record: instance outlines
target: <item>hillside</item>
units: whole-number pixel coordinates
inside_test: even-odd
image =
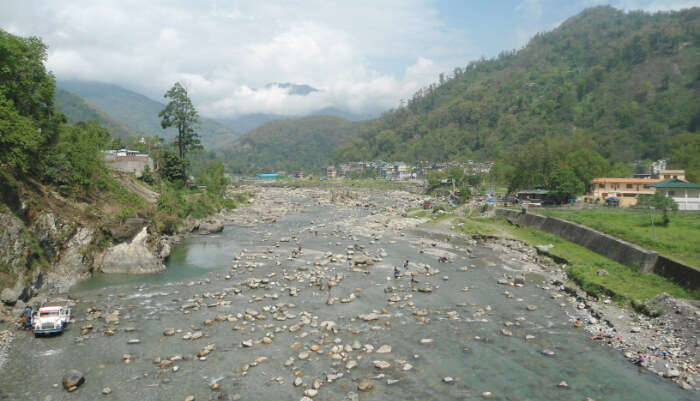
[[[355,135],[359,124],[340,117],[328,116],[311,116],[301,118],[282,120],[270,121],[234,141],[230,144],[221,146],[231,150],[225,153],[228,162],[233,171],[246,173],[250,172],[273,171],[283,170],[288,171],[317,169],[332,160],[332,151],[341,143],[351,136]]]
[[[553,31],[536,35],[522,50],[503,53],[495,59],[473,62],[465,68],[456,68],[451,76],[416,93],[407,104],[365,125],[360,136],[345,143],[334,153],[339,160],[375,159],[404,160],[495,159],[509,151],[519,151],[544,139],[558,137],[564,142],[574,137],[612,161],[628,161],[666,157],[674,153],[674,135],[683,134],[697,141],[700,121],[700,9],[696,8],[679,12],[649,14],[641,12],[623,12],[607,6],[588,9],[566,21]]]
[[[145,96],[114,85],[95,82],[77,81],[58,81],[57,86],[63,89],[78,95],[121,122],[139,135],[157,135],[169,139],[175,136],[175,129],[169,129],[164,131],[161,127],[158,113],[164,108],[164,104],[153,100]],[[202,118],[198,132],[205,147],[210,147],[214,141],[227,137],[237,135],[232,129],[214,120]]]
[[[72,124],[79,122],[96,121],[114,137],[125,138],[132,136],[137,136],[137,133],[113,117],[109,115],[95,106],[87,102],[81,97],[62,89],[56,88],[54,101],[57,110],[65,114],[68,118],[68,122]]]
[[[276,114],[256,113],[251,113],[228,119],[221,118],[218,120],[238,133],[244,134],[260,126],[269,121],[291,119],[306,116],[298,116],[294,117]],[[353,121],[359,121],[366,120],[377,117],[379,114],[357,114],[332,107],[328,107],[308,114],[311,116],[322,116],[320,115],[340,117]]]

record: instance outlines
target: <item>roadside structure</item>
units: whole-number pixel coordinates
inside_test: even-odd
[[[662,193],[666,196],[671,198],[679,205],[679,210],[688,211],[700,211],[700,185],[684,181],[674,178],[670,178],[650,185],[650,187]]]

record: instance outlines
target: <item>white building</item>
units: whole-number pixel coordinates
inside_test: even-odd
[[[666,196],[672,198],[678,205],[680,210],[700,211],[700,185],[679,180],[680,179],[671,178],[660,182],[648,185]]]

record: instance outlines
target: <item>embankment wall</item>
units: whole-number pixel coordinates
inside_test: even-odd
[[[634,268],[643,273],[654,273],[670,279],[687,288],[694,289],[700,288],[700,270],[695,269],[664,257],[655,252],[579,224],[557,218],[545,216],[508,209],[496,209],[496,215],[503,216],[513,223],[536,228],[540,230],[560,237],[618,262]]]

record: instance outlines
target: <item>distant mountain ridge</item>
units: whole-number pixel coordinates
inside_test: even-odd
[[[234,172],[247,173],[270,171],[285,171],[289,173],[299,170],[309,171],[320,168],[324,164],[332,162],[332,152],[339,144],[358,133],[361,122],[354,122],[341,117],[323,115],[270,121],[240,137],[230,142],[219,144],[218,148],[224,150],[226,161]]]
[[[332,107],[327,107],[302,116],[293,116],[274,114],[259,113],[247,114],[231,119],[221,118],[217,120],[231,128],[237,133],[244,134],[249,132],[257,128],[270,121],[283,120],[287,120],[297,118],[302,118],[310,116],[332,116],[344,118],[353,121],[363,121],[378,117],[380,113],[374,114],[357,114]]]
[[[57,110],[65,114],[68,118],[69,123],[73,124],[79,122],[97,121],[103,127],[114,137],[125,138],[133,136],[138,136],[136,132],[115,118],[88,102],[83,98],[60,88],[56,88],[55,95],[55,106]]]
[[[111,116],[126,126],[137,135],[157,135],[169,140],[175,136],[176,132],[174,128],[162,130],[158,114],[166,105],[140,94],[112,84],[86,81],[72,81],[58,80],[57,87],[82,97],[88,102]],[[208,118],[200,117],[200,125],[198,131],[205,147],[211,147],[217,141],[225,137],[233,137],[238,136],[234,130],[219,122]]]

